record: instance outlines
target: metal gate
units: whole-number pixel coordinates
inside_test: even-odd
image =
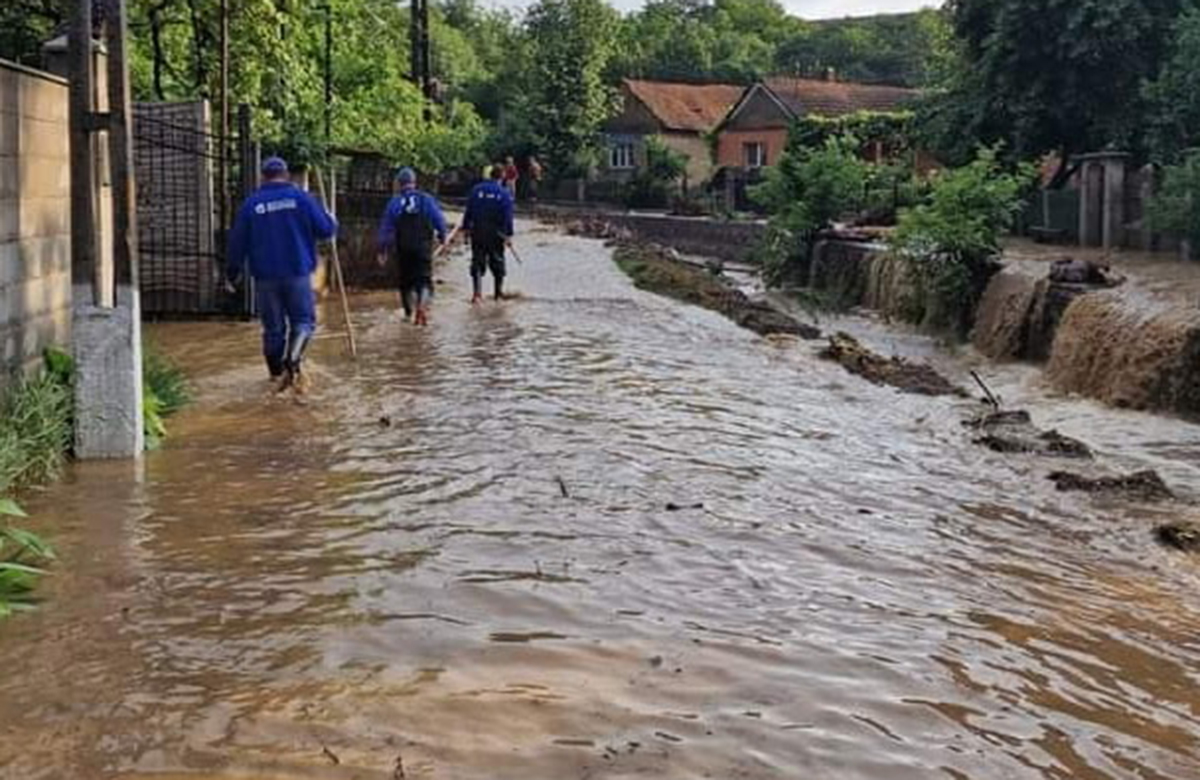
[[[231,214],[244,195],[254,167],[249,152],[248,121],[239,122],[241,133],[223,141],[210,131],[210,111],[207,101],[179,103],[139,103],[134,110],[134,156],[136,180],[141,304],[143,312],[151,317],[246,316],[252,312],[248,293],[230,294],[224,287],[225,237]],[[228,172],[221,182],[219,172]]]

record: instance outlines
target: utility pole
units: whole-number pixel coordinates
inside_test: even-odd
[[[74,402],[74,451],[80,459],[137,457],[145,449],[142,403],[141,336],[131,108],[127,55],[127,0],[105,0],[103,26],[107,52],[108,112],[96,111],[92,5],[94,0],[75,0],[68,34],[72,237],[72,278],[75,297],[72,340],[75,361]],[[98,156],[92,141],[95,133],[107,133],[109,169],[113,193],[112,221],[98,228],[95,183]],[[102,290],[97,280],[105,278],[98,253],[98,234],[111,240],[116,305],[106,305],[112,291]]]

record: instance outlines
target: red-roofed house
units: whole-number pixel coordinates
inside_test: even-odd
[[[661,138],[667,146],[689,157],[687,171],[689,184],[696,185],[708,179],[714,171],[711,148],[707,137],[725,117],[744,92],[744,87],[730,84],[694,84],[626,79],[621,83],[622,111],[605,124],[606,153],[600,168],[612,179],[627,179],[645,162],[645,142],[647,137],[655,136]]]
[[[910,109],[918,94],[916,90],[897,87],[798,78],[776,77],[757,84],[747,89],[720,124],[717,131],[717,162],[719,166],[752,169],[774,164],[785,149],[790,125],[798,118],[812,115],[833,118],[861,112],[892,112]]]

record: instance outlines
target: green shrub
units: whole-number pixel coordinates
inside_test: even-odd
[[[22,518],[26,516],[19,506],[10,499],[0,498],[0,516],[6,520],[0,527],[0,618],[9,617],[13,612],[34,609],[34,602],[30,595],[39,577],[45,573],[43,566],[55,559],[55,553],[38,535],[11,526],[6,519],[12,517]]]
[[[913,263],[918,291],[908,318],[933,330],[951,330],[963,336],[988,279],[995,270],[995,259],[1000,250],[1000,236],[1024,205],[1022,195],[1035,177],[1033,166],[1021,166],[1015,172],[1005,171],[998,159],[998,147],[979,149],[974,161],[963,167],[943,172],[934,179],[926,202],[901,212],[897,229],[892,239],[892,248]]]
[[[1191,153],[1182,163],[1164,168],[1163,184],[1150,203],[1150,220],[1156,229],[1173,233],[1186,238],[1190,242],[1193,259],[1200,259],[1200,153]]]
[[[777,165],[767,169],[763,183],[750,187],[749,195],[771,214],[769,235],[758,253],[767,283],[776,287],[790,276],[802,275],[808,266],[816,233],[831,226],[838,217],[860,207],[870,166],[857,156],[858,142],[851,135],[827,139],[820,147],[795,149],[782,155]]]
[[[648,137],[645,144],[646,164],[640,168],[627,187],[625,198],[626,205],[631,208],[666,208],[670,203],[677,184],[686,172],[688,157],[671,149],[658,137]]]

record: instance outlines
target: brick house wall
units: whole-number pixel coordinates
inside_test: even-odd
[[[775,165],[786,146],[789,131],[785,128],[762,128],[758,129],[728,129],[721,132],[718,141],[718,166],[723,167],[746,167],[745,145],[752,143],[762,144],[766,155],[765,165]]]

